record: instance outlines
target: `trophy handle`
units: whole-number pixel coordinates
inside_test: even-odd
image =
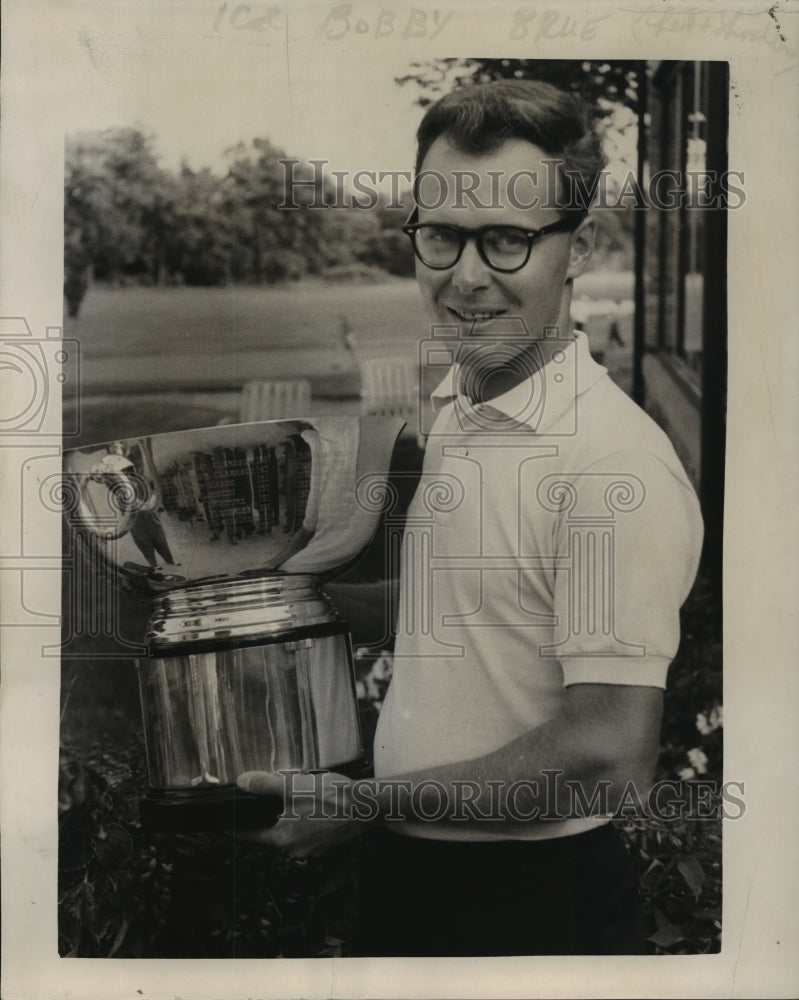
[[[74,474],[76,485],[74,511],[78,526],[91,534],[106,539],[114,539],[122,537],[129,532],[138,513],[151,507],[155,501],[155,496],[146,496],[151,492],[142,476],[138,472],[93,470],[88,473]],[[105,486],[104,490],[94,488],[98,486]]]

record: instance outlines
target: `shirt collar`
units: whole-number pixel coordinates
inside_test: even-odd
[[[454,404],[464,415],[488,408],[506,416],[514,424],[527,427],[539,433],[546,431],[582,394],[607,373],[607,369],[595,362],[590,353],[588,338],[583,332],[577,330],[575,338],[566,345],[560,355],[555,357],[541,369],[507,392],[481,405],[476,405],[466,396],[458,392],[459,364],[455,363],[431,395],[433,409],[437,411],[449,404]]]

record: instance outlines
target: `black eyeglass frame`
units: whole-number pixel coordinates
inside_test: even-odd
[[[585,212],[571,214],[537,230],[508,225],[490,225],[470,229],[444,223],[422,223],[411,221],[418,218],[418,207],[415,207],[401,230],[410,238],[416,257],[427,267],[434,270],[446,270],[455,266],[461,258],[468,239],[474,238],[479,256],[490,269],[502,273],[513,273],[522,269],[529,261],[534,243],[540,238],[551,233],[563,231],[573,231],[587,217]],[[489,260],[483,245],[483,239],[486,232],[497,231],[510,231],[523,234],[527,240],[527,251],[521,264],[506,268],[497,266]],[[455,258],[451,263],[444,265],[430,264],[421,254],[416,245],[416,232],[424,228],[433,228],[449,230],[459,238],[459,246]]]

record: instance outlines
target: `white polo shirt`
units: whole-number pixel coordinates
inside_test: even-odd
[[[531,378],[490,403],[476,406],[458,392],[458,367],[452,368],[432,397],[439,410],[428,440],[421,481],[408,511],[402,550],[401,587],[393,676],[379,720],[374,747],[376,776],[387,777],[484,755],[537,727],[558,713],[566,685],[586,683],[662,686],[679,641],[679,610],[694,580],[701,548],[702,524],[697,498],[665,433],[592,361],[586,336],[580,333]],[[582,820],[530,824],[519,836],[534,838],[564,835],[586,827]],[[457,834],[431,824],[402,824],[404,833],[453,839]],[[464,837],[492,839],[493,834],[470,829]]]

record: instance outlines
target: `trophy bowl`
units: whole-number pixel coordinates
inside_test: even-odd
[[[364,766],[349,629],[320,587],[323,581],[344,570],[370,544],[380,519],[381,505],[359,502],[359,484],[385,488],[392,451],[403,422],[397,418],[371,416],[288,419],[164,433],[74,449],[63,455],[68,528],[87,552],[148,602],[149,618],[140,646],[147,651],[137,660],[150,790],[141,803],[143,823],[153,830],[187,831],[269,825],[281,812],[281,800],[239,792],[235,778],[245,771],[308,771],[328,769],[357,774]]]

